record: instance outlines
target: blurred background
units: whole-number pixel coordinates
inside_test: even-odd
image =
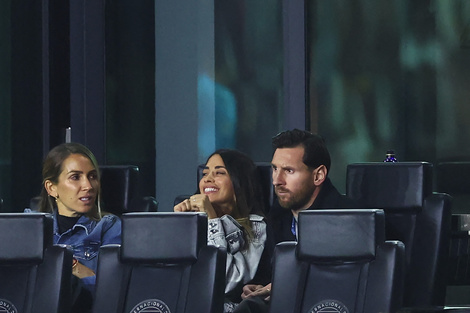
[[[346,165],[353,162],[382,161],[387,150],[394,149],[399,161],[427,161],[434,164],[446,160],[470,160],[470,147],[467,143],[470,133],[470,1],[466,0],[360,0],[258,1],[158,0],[123,1],[103,0],[60,1],[56,0],[25,1],[0,0],[0,196],[4,201],[1,211],[22,211],[41,189],[41,162],[49,149],[65,140],[65,129],[71,127],[71,140],[88,145],[96,155],[100,164],[131,164],[139,166],[143,178],[142,193],[157,196],[162,211],[170,211],[175,195],[191,193],[196,189],[196,168],[216,148],[237,148],[248,154],[256,161],[271,161],[271,137],[284,129],[297,127],[317,132],[325,138],[333,159],[331,178],[340,191],[344,192]]]

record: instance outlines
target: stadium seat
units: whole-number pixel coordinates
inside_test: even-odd
[[[339,210],[315,210],[303,211],[299,213],[298,223],[299,238],[298,242],[282,242],[275,247],[270,313],[331,312],[386,312],[395,313],[402,305],[405,270],[405,247],[400,241],[385,241],[384,211],[378,210],[337,209]]]
[[[127,213],[122,215],[122,245],[101,246],[98,264],[96,292],[93,312],[110,312],[117,313],[140,312],[145,308],[147,312],[192,312],[219,313],[223,311],[225,280],[225,272],[226,252],[213,246],[207,246],[207,215],[193,212],[179,213],[153,212],[155,213]]]

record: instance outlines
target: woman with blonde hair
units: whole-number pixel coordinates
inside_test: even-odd
[[[66,244],[72,248],[74,257],[72,267],[72,274],[80,279],[80,292],[89,292],[91,302],[94,291],[98,254],[100,246],[107,244],[121,244],[121,221],[117,216],[110,214],[103,214],[100,209],[100,173],[96,159],[91,151],[86,147],[77,143],[65,143],[55,147],[49,152],[44,161],[42,170],[43,184],[39,203],[41,212],[53,213],[54,219],[54,227],[53,244]]]

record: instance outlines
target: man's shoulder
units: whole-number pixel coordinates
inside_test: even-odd
[[[340,194],[340,195],[337,200],[337,202],[335,206],[335,208],[359,208],[363,207],[361,204],[361,203],[354,199],[350,198],[345,195]]]
[[[321,192],[319,196],[314,203],[312,208],[322,208],[326,209],[331,208],[331,209],[336,208],[360,208],[361,204],[357,201],[344,195],[339,192],[329,179],[323,184]]]

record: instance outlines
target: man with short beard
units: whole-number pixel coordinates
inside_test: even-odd
[[[297,219],[299,211],[317,209],[350,208],[359,207],[355,201],[339,193],[327,176],[330,169],[331,159],[323,138],[307,131],[295,129],[282,132],[274,137],[272,141],[274,152],[271,164],[273,183],[278,202],[271,209],[269,213],[269,222],[272,232],[270,233],[271,249],[279,242],[297,240]],[[233,313],[249,313],[268,312],[271,283],[265,285],[253,284],[245,285],[243,289],[242,300]]]

